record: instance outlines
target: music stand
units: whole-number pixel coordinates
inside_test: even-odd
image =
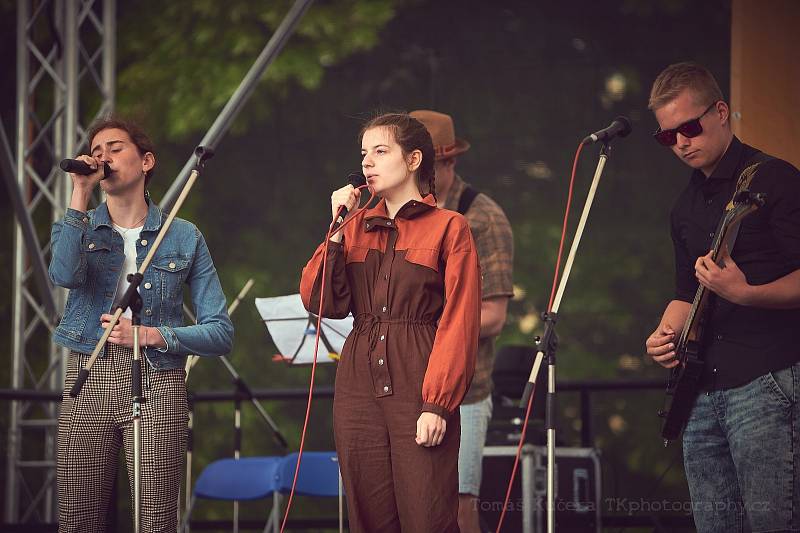
[[[312,364],[314,359],[314,341],[316,334],[317,316],[305,309],[299,294],[285,296],[255,299],[256,306],[280,354],[273,359],[295,365]],[[353,316],[349,315],[343,319],[333,319],[323,318],[321,323],[320,344],[317,355],[317,363],[330,363],[338,360],[345,341],[353,327]]]

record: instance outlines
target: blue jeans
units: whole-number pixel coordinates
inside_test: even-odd
[[[763,375],[740,387],[703,393],[697,399],[683,436],[684,463],[690,492],[695,523],[699,532],[761,532],[800,531],[800,405],[800,362],[791,367]]]
[[[472,404],[464,404],[460,405],[461,427],[461,440],[458,461],[459,487],[459,494],[469,494],[475,496],[479,496],[482,474],[482,460],[488,425],[492,414],[492,399],[490,394],[484,399]]]

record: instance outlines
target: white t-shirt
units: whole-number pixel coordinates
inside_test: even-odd
[[[135,228],[124,228],[114,224],[113,227],[122,237],[124,242],[124,261],[118,282],[112,310],[116,308],[118,301],[124,294],[130,284],[127,280],[128,274],[135,273],[138,269],[136,261],[137,257],[136,244],[143,226]],[[120,316],[132,319],[132,314],[129,308]]]

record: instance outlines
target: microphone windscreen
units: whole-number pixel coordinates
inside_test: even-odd
[[[632,132],[632,126],[630,121],[627,117],[623,116],[617,116],[614,121],[618,121],[622,124],[622,128],[617,135],[620,137],[625,137]]]
[[[356,173],[352,173],[348,175],[348,183],[352,185],[353,187],[357,188],[361,186],[366,185],[366,179],[363,173],[358,172]]]

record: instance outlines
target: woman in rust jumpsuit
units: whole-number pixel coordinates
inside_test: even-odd
[[[470,384],[475,364],[480,316],[480,271],[475,247],[466,219],[456,212],[437,208],[434,196],[434,151],[430,136],[421,122],[405,114],[386,114],[369,121],[361,131],[362,167],[369,186],[382,200],[373,208],[357,213],[353,221],[330,239],[326,266],[323,317],[342,318],[352,311],[356,323],[344,346],[337,371],[334,407],[334,432],[347,498],[351,532],[457,532],[458,488],[457,464],[460,433],[458,407]],[[318,313],[324,247],[322,243],[303,271],[300,289],[304,304],[310,312]],[[352,212],[361,193],[349,185],[334,192],[330,200],[334,216],[342,205]]]

